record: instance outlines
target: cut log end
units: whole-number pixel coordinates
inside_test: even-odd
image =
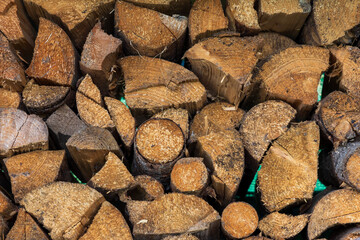
[[[3,88],[0,88],[0,108],[19,108],[21,103],[21,97],[19,93],[7,90]]]
[[[189,112],[185,109],[180,108],[176,109],[175,108],[172,108],[165,110],[154,115],[153,116],[152,118],[162,118],[169,119],[173,121],[180,126],[185,136],[185,139],[187,139],[189,135]]]

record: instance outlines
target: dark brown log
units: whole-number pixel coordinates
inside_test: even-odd
[[[33,114],[29,115],[22,111],[18,109],[12,108],[0,108],[0,157],[9,157],[17,153],[26,152],[37,150],[48,150],[48,130],[46,125],[43,120],[39,117]]]
[[[127,0],[125,1],[130,2],[138,6],[151,9],[171,16],[171,15],[178,14],[185,16],[187,16],[189,13],[191,6],[191,1],[189,0],[176,0],[178,1],[170,0]]]
[[[257,228],[259,219],[256,211],[250,204],[243,202],[235,202],[230,204],[226,207],[222,213],[221,220],[221,227],[223,232],[228,238],[233,239],[238,239],[247,237],[251,235]]]
[[[41,17],[40,19],[40,23],[38,32],[35,43],[35,47],[33,57],[29,67],[26,71],[26,74],[30,77],[34,78],[38,83],[48,85],[58,85],[71,86],[75,87],[76,82],[78,79],[78,54],[75,48],[74,48],[70,39],[63,29],[54,23]]]
[[[5,239],[6,233],[7,235],[9,228],[8,230],[8,225],[6,221],[2,216],[1,214],[0,216],[0,237],[3,239]]]
[[[10,91],[3,88],[0,88],[0,108],[19,108],[21,103],[21,95],[17,92]]]
[[[338,232],[334,234],[336,235],[331,236],[330,240],[354,240],[359,238],[360,236],[360,229],[358,224],[357,226],[346,228],[348,229],[337,231]]]
[[[216,37],[205,40],[195,45],[186,52],[184,56],[190,61],[193,72],[198,76],[201,82],[210,92],[213,97],[218,97],[225,98],[228,102],[237,106],[248,92],[250,91],[250,80],[252,76],[252,72],[258,60],[256,55],[259,44],[257,43],[255,38],[243,38],[232,36],[226,36],[222,37]]]
[[[126,221],[120,211],[109,202],[105,201],[102,204],[99,210],[96,214],[91,224],[84,235],[78,239],[81,240],[100,240],[104,239],[109,240],[115,240],[119,239],[126,240],[133,240],[130,229]]]
[[[265,235],[270,237],[275,240],[279,239],[286,239],[294,237],[300,233],[307,225],[309,219],[309,215],[307,214],[295,216],[288,215],[281,213],[277,212],[273,212],[262,219],[259,223],[258,229]]]
[[[271,146],[263,160],[261,169],[258,173],[258,188],[261,193],[261,199],[266,209],[270,212],[279,211],[291,205],[304,202],[312,198],[313,193],[317,179],[318,155],[320,139],[319,127],[313,122],[308,121],[292,125],[289,130],[279,137]]]
[[[341,42],[347,44],[352,44],[354,40],[360,35],[360,31],[359,27],[360,23],[360,2],[356,1],[316,0],[313,4],[313,9],[302,31],[302,41],[307,44],[316,45],[330,45],[334,42]]]
[[[173,17],[148,9],[136,6],[130,3],[122,1],[117,1],[115,7],[115,32],[122,40],[124,44],[124,49],[127,54],[134,55],[142,55],[152,57],[158,57],[170,60],[175,60],[181,57],[183,53],[182,51],[186,34],[187,25],[188,23],[187,18],[179,15]]]
[[[14,196],[15,202],[19,202],[26,194],[37,188],[56,181],[70,181],[71,179],[66,159],[64,150],[60,150],[56,151],[36,151],[20,154],[4,160],[7,172],[10,178],[11,182],[12,193]]]
[[[4,35],[0,31],[0,86],[5,89],[13,91],[21,92],[25,86],[27,81],[25,75],[24,69],[20,63],[18,58],[11,48],[10,44]]]
[[[139,175],[135,177],[135,181],[136,183],[133,188],[130,189],[119,195],[121,201],[129,203],[130,202],[134,200],[137,201],[151,201],[160,197],[164,195],[164,188],[162,184],[154,178],[150,176],[146,175]]]
[[[195,235],[187,234],[181,234],[183,235],[175,236],[169,236],[162,239],[163,240],[198,240],[200,239],[194,236]]]
[[[31,216],[31,215],[27,213],[24,209],[25,208],[20,208],[18,212],[17,218],[15,223],[13,227],[12,227],[5,240],[36,240],[34,239],[41,240],[49,240],[49,238],[46,233],[42,230]]]
[[[279,2],[268,0],[259,0],[259,23],[262,30],[275,32],[280,33],[289,37],[295,39],[298,35],[307,18],[311,11],[311,5],[310,0],[300,0],[296,1],[290,0]]]
[[[144,57],[129,56],[118,61],[124,76],[125,88],[124,92],[126,101],[132,112],[136,120],[138,125],[146,119],[156,113],[171,107],[187,109],[191,115],[202,108],[206,101],[206,92],[204,87],[199,81],[195,74],[180,65],[163,60]]]
[[[27,194],[20,203],[25,207],[26,211],[36,218],[49,232],[51,239],[58,240],[68,239],[73,240],[78,239],[84,232],[87,225],[98,210],[104,201],[104,197],[97,191],[87,186],[81,184],[62,182],[57,182],[38,188]]]
[[[153,116],[152,118],[160,118],[169,119],[173,121],[180,126],[185,136],[185,139],[188,139],[189,133],[189,113],[187,110],[180,108],[176,109],[174,108],[170,108],[166,110],[165,110],[154,115]]]
[[[158,180],[165,185],[169,185],[169,182],[171,170],[177,161],[184,156],[185,146],[185,137],[180,127],[174,122],[168,119],[150,119],[139,126],[135,136],[134,149],[135,147],[133,166],[132,171],[138,174],[146,174],[151,176]]]
[[[6,222],[6,220],[10,220],[17,212],[17,208],[9,198],[0,190],[0,215]]]
[[[41,17],[51,20],[65,30],[72,40],[78,49],[82,49],[87,36],[90,31],[99,19],[111,19],[111,12],[114,7],[114,0],[99,0],[95,1],[79,0],[75,2],[64,0],[59,1],[55,0],[41,1],[43,0],[24,0],[25,7],[32,21],[38,25]]]
[[[123,155],[115,139],[108,130],[96,127],[88,127],[83,129],[82,129],[71,136],[67,142],[66,146],[79,169],[85,180],[89,181],[93,175],[94,176],[96,172],[102,168],[105,162],[105,156],[110,152],[114,153],[121,158]]]
[[[80,67],[81,71],[85,74],[89,74],[94,80],[94,82],[100,90],[103,96],[109,95],[109,86],[113,80],[113,68],[116,63],[116,61],[122,54],[122,41],[119,39],[105,33],[101,28],[101,24],[102,23],[98,22],[91,31],[88,36],[83,49],[81,56]]]
[[[228,20],[225,16],[222,7],[221,0],[197,0],[193,5],[190,12],[188,25],[191,45],[197,44],[196,43],[205,38],[212,36],[212,34],[220,31],[228,29]]]

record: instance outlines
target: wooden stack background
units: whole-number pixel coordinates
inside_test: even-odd
[[[144,239],[148,240],[203,239],[355,239],[360,233],[360,0],[176,0],[0,0],[0,239],[13,240],[53,239],[57,240]],[[255,195],[249,196],[246,191],[255,178],[257,186]],[[319,180],[328,187],[322,191],[314,191]]]

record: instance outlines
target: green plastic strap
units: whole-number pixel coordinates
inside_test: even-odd
[[[78,183],[82,184],[86,184],[87,183],[83,183],[71,170],[70,172],[71,174]]]
[[[322,72],[321,77],[319,83],[317,87],[317,92],[318,96],[317,100],[318,102],[321,101],[322,97],[322,94],[324,82],[324,78],[325,74],[323,73]]]
[[[127,108],[129,108],[124,97],[121,97],[120,100],[123,104],[124,103]]]

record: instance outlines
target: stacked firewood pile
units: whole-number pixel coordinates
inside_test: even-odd
[[[138,239],[155,240],[196,239],[355,239],[360,233],[360,167],[360,0],[354,0],[175,0],[0,0],[0,239],[13,240]],[[247,189],[255,178],[257,194],[252,198],[246,197]],[[316,195],[314,189],[319,180],[328,187]]]

